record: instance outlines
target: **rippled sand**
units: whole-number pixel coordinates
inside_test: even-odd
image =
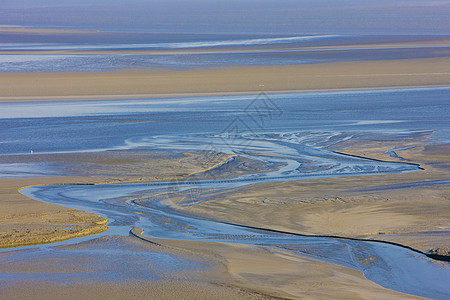
[[[450,183],[433,184],[434,181],[448,181],[449,168],[448,145],[421,146],[419,142],[416,148],[408,150],[398,151],[398,155],[410,162],[419,163],[424,171],[400,174],[319,179],[314,179],[303,181],[279,183],[262,183],[239,188],[194,206],[177,206],[177,208],[191,213],[213,217],[220,220],[293,232],[320,235],[333,235],[390,241],[406,245],[424,252],[446,255],[450,254],[450,238],[439,233],[448,229],[448,213],[450,206],[448,199]],[[400,161],[384,154],[387,149],[392,149],[392,142],[385,142],[391,146],[377,147],[362,144],[341,151],[356,155],[393,161]],[[432,182],[428,185],[413,185],[421,182]],[[410,141],[402,144],[411,146],[415,144]],[[395,141],[399,147],[402,141]],[[200,195],[198,202],[203,202]],[[416,234],[422,232],[429,234]]]

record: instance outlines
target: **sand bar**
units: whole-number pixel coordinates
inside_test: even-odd
[[[201,196],[196,200],[201,203],[194,206],[176,206],[176,208],[188,213],[206,216],[222,221],[312,235],[327,235],[390,241],[411,247],[425,253],[434,253],[448,256],[450,252],[450,239],[448,233],[448,213],[450,206],[448,199],[450,184],[409,186],[410,183],[449,180],[449,159],[448,154],[449,145],[422,146],[418,142],[415,149],[399,151],[400,156],[410,162],[419,163],[424,170],[410,173],[318,179],[290,182],[268,183],[260,183],[217,194],[213,199],[203,202]],[[392,158],[386,159],[385,151],[392,148],[392,141],[380,145],[360,143],[359,147],[349,148],[341,151],[349,154],[393,161],[400,161]],[[398,146],[412,146],[413,144],[397,141]]]
[[[378,61],[365,61],[303,65],[247,67],[240,67],[218,70],[165,71],[159,70],[124,70],[113,72],[68,73],[0,73],[0,102],[81,100],[122,99],[177,96],[181,95],[254,93],[262,90],[278,92],[283,91],[295,91],[391,88],[425,86],[450,86],[450,58],[429,58],[421,59]]]

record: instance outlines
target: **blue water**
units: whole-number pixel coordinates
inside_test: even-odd
[[[179,192],[184,189],[188,189],[191,183],[186,182],[173,189],[169,183],[118,184],[93,186],[55,186],[33,187],[22,190],[23,194],[40,201],[58,204],[95,213],[107,218],[112,229],[110,234],[114,236],[119,228],[130,230],[134,227],[143,228],[145,237],[191,241],[223,242],[281,248],[302,255],[360,270],[370,280],[390,289],[420,296],[446,300],[450,294],[447,283],[450,279],[450,269],[447,263],[433,261],[423,255],[401,247],[382,243],[349,240],[336,238],[310,237],[270,231],[191,217],[173,211],[161,202],[169,200],[172,192]],[[224,188],[223,184],[211,180],[204,188]],[[11,256],[15,259],[20,258],[20,253]]]
[[[126,141],[130,139],[163,135],[211,134],[223,133],[231,125],[235,125],[234,130],[253,135],[274,132],[328,132],[378,135],[380,139],[385,134],[408,134],[420,132],[434,132],[431,138],[441,142],[450,142],[450,87],[383,90],[270,94],[266,103],[256,95],[234,96],[220,96],[156,99],[100,101],[21,103],[0,103],[0,154],[27,154],[32,150],[37,153],[115,149],[122,149],[128,147]]]

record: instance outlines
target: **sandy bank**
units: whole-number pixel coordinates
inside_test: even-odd
[[[56,242],[72,238],[90,235],[102,232],[108,229],[106,220],[96,215],[82,211],[75,210],[55,205],[38,202],[28,198],[19,193],[18,189],[25,185],[46,183],[51,184],[65,182],[69,182],[77,179],[61,178],[54,177],[43,179],[0,179],[0,248]]]
[[[192,206],[176,208],[192,214],[202,215],[229,222],[304,234],[341,236],[382,240],[389,241],[409,246],[420,251],[446,255],[450,254],[450,241],[448,215],[450,208],[448,197],[450,190],[450,184],[408,186],[417,182],[448,180],[450,171],[448,152],[448,145],[433,145],[421,146],[419,142],[416,148],[397,152],[400,156],[410,162],[419,163],[425,170],[418,172],[382,175],[316,179],[293,182],[269,183],[260,183],[217,194],[214,199],[202,202],[201,194],[196,200],[203,203]],[[412,145],[412,143],[389,141],[379,145],[361,144],[357,147],[341,150],[349,154],[384,159],[386,148],[392,149],[393,145]]]
[[[0,102],[25,101],[51,101],[74,100],[119,99],[178,96],[182,94],[227,93],[249,93],[262,91],[297,91],[408,87],[421,86],[450,86],[450,58],[429,58],[421,59],[378,61],[365,61],[303,65],[252,67],[239,67],[221,70],[166,71],[156,70],[125,70],[114,72],[71,73],[0,73]]]
[[[81,153],[21,155],[10,155],[0,157],[0,168],[2,163],[30,163],[51,164],[56,167],[60,175],[56,176],[0,179],[0,248],[47,243],[103,232],[107,229],[106,220],[96,215],[51,204],[47,204],[33,200],[19,193],[18,189],[31,185],[71,184],[84,183],[92,184],[153,181],[167,179],[177,179],[209,169],[228,159],[228,155],[218,153],[214,155],[209,154],[207,163],[203,158],[204,153],[172,153],[151,151],[147,152],[118,151],[116,152]]]

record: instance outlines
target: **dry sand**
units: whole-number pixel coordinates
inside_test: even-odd
[[[365,61],[303,65],[252,67],[241,67],[219,70],[164,71],[160,70],[124,70],[113,72],[71,73],[0,73],[0,102],[32,101],[92,100],[97,99],[121,99],[178,96],[182,94],[214,94],[258,92],[262,90],[275,92],[287,91],[328,90],[384,88],[450,85],[450,58],[428,58],[421,59],[378,61]]]

